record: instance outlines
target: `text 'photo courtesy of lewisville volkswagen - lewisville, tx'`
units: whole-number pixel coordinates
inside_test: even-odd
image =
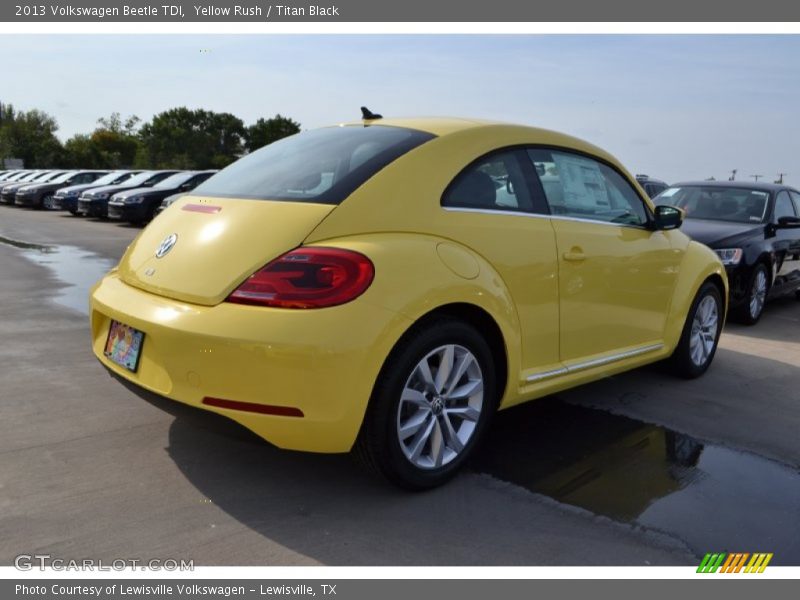
[[[683,567],[687,577],[758,577],[800,565],[800,145],[800,37],[793,35],[292,34],[91,33],[0,34],[0,533],[0,561],[16,575],[94,570],[184,573],[203,567]],[[324,596],[337,581],[308,581],[308,594]],[[257,596],[261,585],[290,585],[253,578],[242,594]],[[188,587],[186,598],[220,594]]]

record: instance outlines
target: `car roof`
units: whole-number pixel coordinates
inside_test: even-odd
[[[418,117],[404,118],[385,118],[347,122],[338,124],[338,126],[383,126],[407,128],[430,133],[440,138],[470,130],[482,130],[490,136],[493,131],[500,132],[514,132],[520,136],[526,138],[527,143],[546,146],[561,147],[593,155],[616,162],[616,159],[604,150],[586,141],[555,131],[541,128],[498,121],[455,117]]]
[[[757,190],[769,192],[774,192],[784,190],[789,190],[797,192],[797,190],[791,186],[784,184],[779,184],[764,182],[730,181],[685,181],[672,184],[670,187],[702,186],[707,187],[732,188],[741,188]]]

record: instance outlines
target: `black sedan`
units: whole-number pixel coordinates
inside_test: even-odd
[[[94,188],[121,184],[141,171],[118,170],[110,172],[90,183],[79,185],[73,185],[59,189],[55,194],[52,201],[52,208],[64,210],[68,211],[74,215],[77,213],[78,205],[78,198],[82,193]]]
[[[46,171],[35,171],[13,182],[2,185],[2,191],[0,191],[0,202],[11,205],[15,204],[16,194],[19,189],[27,185],[34,183],[43,183],[49,181],[58,177],[64,173],[64,171],[54,171],[50,170]]]
[[[108,215],[108,204],[110,197],[119,192],[139,188],[149,188],[177,172],[176,170],[161,170],[159,171],[144,171],[128,179],[121,184],[105,186],[91,189],[82,193],[78,200],[77,212],[82,215],[102,218]]]
[[[709,246],[717,253],[727,270],[730,286],[730,317],[746,324],[754,324],[760,319],[766,299],[800,290],[800,192],[786,185],[731,182],[688,182],[673,185],[654,199],[655,204],[676,206],[685,210],[686,216],[681,230],[694,239]]]
[[[108,203],[108,215],[110,219],[122,220],[134,223],[141,223],[151,220],[164,199],[168,196],[178,193],[188,192],[213,175],[217,171],[188,171],[175,174],[150,188],[133,189],[115,194]]]
[[[15,205],[37,208],[52,208],[52,200],[56,192],[61,188],[72,185],[87,184],[106,174],[106,171],[90,170],[82,170],[80,171],[69,171],[55,178],[43,183],[36,182],[19,188],[16,193],[15,200]]]

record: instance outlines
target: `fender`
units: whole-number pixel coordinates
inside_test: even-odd
[[[379,233],[315,241],[313,245],[321,245],[351,249],[368,256],[375,266],[375,279],[363,298],[400,315],[405,318],[394,321],[382,334],[381,346],[393,347],[408,330],[409,326],[438,308],[451,304],[472,304],[482,309],[494,319],[503,336],[508,364],[508,373],[502,405],[510,394],[516,394],[520,369],[521,344],[519,320],[510,294],[499,274],[484,258],[457,242],[429,235],[402,233]],[[372,386],[379,375],[375,372],[367,374]],[[383,277],[382,273],[391,273],[391,277]]]
[[[723,283],[724,289],[722,296],[724,317],[727,315],[728,303],[728,281],[725,269],[715,252],[706,246],[692,240],[687,247],[682,261],[680,265],[680,275],[674,291],[664,335],[664,344],[671,352],[678,344],[690,307],[703,283],[710,277],[717,275]]]

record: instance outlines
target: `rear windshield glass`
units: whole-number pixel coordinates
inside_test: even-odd
[[[324,128],[301,133],[273,143],[244,157],[213,176],[194,190],[193,195],[293,201],[338,204],[378,171],[410,150],[435,137],[431,134],[409,129],[375,125]]]

